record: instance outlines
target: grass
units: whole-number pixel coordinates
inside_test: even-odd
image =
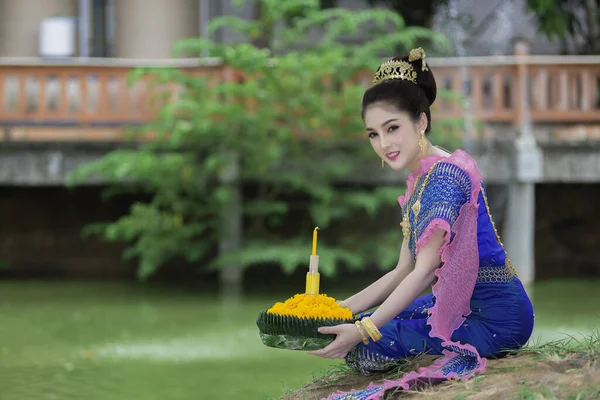
[[[537,359],[547,359],[551,357],[556,357],[563,358],[569,355],[576,354],[596,359],[600,356],[600,330],[597,330],[588,335],[579,335],[580,337],[573,335],[567,335],[564,338],[547,342],[529,342],[519,353],[529,352],[535,354]]]
[[[576,372],[587,365],[600,362],[600,330],[578,337],[570,335],[562,339],[541,343],[532,342],[519,351],[512,351],[508,357],[512,360],[522,358],[522,364],[502,366],[502,359],[498,360],[499,365],[490,363],[485,373],[474,377],[467,382],[449,382],[445,384],[446,388],[453,386],[461,386],[459,393],[450,398],[454,400],[461,400],[485,390],[487,376],[504,375],[514,372],[522,373],[527,376],[540,367],[540,363],[547,362],[557,364],[564,360],[567,365],[572,364],[574,368],[566,369],[560,373],[567,374]],[[347,367],[336,366],[297,390],[291,390],[285,393],[284,398],[299,399],[305,398],[314,399],[309,394],[316,389],[320,391],[327,389],[330,393],[339,390],[349,390],[345,387],[354,386],[358,381],[358,387],[364,386],[371,381],[394,380],[398,379],[405,373],[432,362],[435,357],[422,354],[412,359],[406,360],[396,368],[386,373],[363,377]],[[516,382],[517,387],[509,398],[523,400],[553,399],[558,398],[554,393],[561,392],[561,398],[565,398],[581,400],[594,398],[600,392],[600,388],[585,388],[581,390],[570,390],[560,387],[553,387],[550,383],[530,382],[525,378]],[[396,390],[386,394],[385,399],[405,398],[415,394],[427,392],[429,397],[439,386],[425,386],[409,391]],[[586,362],[574,362],[570,360],[574,360]],[[598,374],[600,380],[600,370]]]
[[[530,385],[524,380],[519,387],[513,395],[508,399],[515,400],[539,400],[541,395],[541,399],[546,399],[550,396],[553,396],[551,388],[542,385],[538,385],[534,386]]]
[[[525,382],[523,382],[516,392],[508,399],[513,400],[537,400],[541,399],[548,400],[588,400],[600,398],[600,388],[587,388],[589,389],[571,391],[566,393],[561,393],[558,398],[554,393],[555,391],[550,385],[530,385]]]

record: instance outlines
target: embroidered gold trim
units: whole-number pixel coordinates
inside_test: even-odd
[[[478,271],[477,283],[506,283],[511,281],[515,276],[511,271],[509,267],[505,266],[499,267],[480,267]]]
[[[487,213],[493,228],[497,240],[503,249],[505,253],[506,260],[505,262],[508,269],[515,277],[519,278],[516,270],[513,266],[511,261],[509,258],[503,243],[502,242],[499,235],[492,217],[489,206],[487,196],[485,190],[481,186],[482,197],[483,197]]]

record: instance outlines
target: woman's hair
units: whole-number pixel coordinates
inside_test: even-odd
[[[377,82],[366,91],[363,96],[361,111],[363,118],[367,107],[378,102],[386,103],[394,107],[398,110],[407,112],[416,122],[422,113],[425,113],[428,123],[425,133],[429,133],[431,129],[431,114],[430,107],[436,99],[437,89],[434,75],[424,59],[424,53],[421,49],[417,49],[421,51],[416,57],[412,54],[401,57],[393,58],[380,66],[375,74]],[[402,66],[392,62],[397,61],[408,63],[413,69],[408,71]]]

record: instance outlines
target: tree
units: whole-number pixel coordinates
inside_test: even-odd
[[[364,88],[356,78],[362,73],[376,70],[382,49],[398,44],[406,46],[423,37],[445,40],[435,33],[421,28],[407,27],[399,15],[379,10],[356,12],[337,8],[321,9],[317,0],[262,0],[259,20],[247,21],[228,16],[212,20],[209,32],[227,28],[241,32],[246,40],[236,44],[222,44],[206,38],[185,39],[176,45],[177,52],[188,54],[207,54],[220,60],[219,72],[197,74],[175,67],[134,70],[132,82],[143,78],[157,88],[167,85],[178,87],[176,99],[160,102],[156,119],[135,131],[134,138],[150,132],[155,139],[142,141],[132,148],[117,150],[75,171],[71,178],[73,185],[97,175],[112,182],[111,194],[132,191],[149,194],[150,200],[134,204],[128,215],[106,224],[94,224],[86,231],[101,235],[105,240],[128,242],[124,257],[139,259],[138,277],[145,280],[170,259],[183,256],[191,263],[204,262],[212,268],[225,268],[232,263],[243,269],[258,264],[274,264],[289,272],[307,263],[311,231],[315,225],[323,230],[356,217],[375,217],[382,204],[393,204],[401,190],[397,187],[359,188],[338,184],[345,177],[373,162],[373,156],[361,133],[364,129],[358,108]],[[400,240],[396,222],[387,227],[366,233],[357,230],[336,230],[338,236],[322,235],[320,246],[322,274],[332,274],[338,265],[359,268],[373,261],[384,269],[394,265]],[[339,40],[340,36],[355,34],[369,21],[395,25],[394,32],[359,45],[349,45]],[[243,220],[243,243],[211,257],[228,230],[223,215]],[[305,12],[292,23],[274,27],[270,50],[252,43],[261,35],[260,28],[270,21],[280,21],[302,6]],[[240,215],[232,208],[232,199],[240,192],[244,187],[245,197],[238,203]],[[300,220],[289,217],[305,211],[307,216]],[[172,92],[159,92],[164,99],[171,99]],[[314,29],[321,32],[314,41]]]
[[[600,14],[598,10],[600,0],[527,0],[526,8],[535,14],[541,32],[551,40],[560,39],[563,49],[563,53],[597,54],[600,50],[598,45],[600,39],[599,34]]]
[[[448,0],[432,0],[428,1],[416,0],[365,0],[371,7],[381,5],[394,11],[403,18],[406,26],[415,26],[432,28],[433,23],[433,18],[441,6],[448,4]],[[320,0],[320,4],[322,8],[331,8],[337,6],[338,0]]]
[[[431,28],[433,25],[433,19],[441,7],[448,4],[449,0],[431,0],[427,1],[415,0],[366,0],[367,4],[372,7],[381,5],[402,17],[406,26],[413,27],[420,27]],[[434,49],[433,42],[428,37],[424,37],[414,44],[425,47],[431,50]],[[334,7],[338,4],[338,0],[320,0],[321,8],[328,8]],[[401,44],[393,47],[395,53],[403,53],[407,48]],[[382,30],[377,33],[385,34],[386,30]],[[442,48],[448,49],[447,45]]]
[[[440,7],[448,4],[448,0],[432,0],[428,1],[416,0],[367,0],[371,6],[382,4],[402,16],[408,26],[413,26],[432,27],[433,23],[433,18],[440,8]]]

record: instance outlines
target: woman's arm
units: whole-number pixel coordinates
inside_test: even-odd
[[[384,325],[409,305],[435,278],[435,271],[441,263],[441,257],[438,252],[444,241],[444,231],[437,229],[426,245],[420,247],[415,266],[392,292],[391,294],[371,316],[372,321],[378,328]],[[341,324],[341,325],[319,328],[319,332],[325,334],[336,334],[336,339],[323,349],[311,351],[307,354],[315,355],[326,358],[343,358],[356,344],[360,343],[361,338],[354,324]],[[388,286],[382,286],[388,290],[391,285],[391,278]],[[371,288],[370,286],[365,292]]]
[[[440,229],[436,229],[434,234],[430,238],[427,243],[420,247],[417,257],[415,267],[392,292],[391,294],[371,316],[373,323],[379,328],[389,322],[409,305],[432,283],[435,278],[435,272],[441,263],[441,257],[439,250],[443,244],[446,232]]]
[[[408,240],[404,239],[402,244],[397,265],[394,270],[390,271],[375,282],[363,290],[345,300],[346,303],[354,315],[363,312],[381,304],[398,286],[413,269],[415,264],[414,260],[408,247]]]

